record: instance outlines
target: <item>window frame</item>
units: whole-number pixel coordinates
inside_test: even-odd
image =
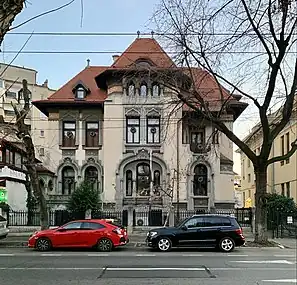
[[[150,196],[150,188],[151,172],[150,165],[148,163],[144,162],[141,162],[136,165],[136,188],[137,196],[147,197]],[[139,192],[140,192],[139,185],[139,178],[141,177],[148,177],[149,179],[149,184],[148,189],[149,187],[149,193],[148,191],[147,195],[140,195]],[[143,165],[149,168],[149,173],[147,174],[141,174],[139,171],[139,167]]]
[[[146,140],[147,144],[160,144],[161,140],[160,136],[161,134],[161,117],[158,115],[151,115],[146,116]],[[156,129],[156,133],[155,134],[152,133],[152,141],[149,141],[149,130],[153,129],[154,128]],[[158,120],[158,123],[156,124],[149,123],[149,120]],[[156,134],[158,134],[158,140],[155,140],[155,135]]]
[[[161,93],[160,83],[159,85],[157,82],[153,82],[151,86],[151,96],[154,97],[160,97]],[[158,87],[158,93],[156,94],[154,94],[154,87]]]
[[[125,196],[127,197],[131,197],[133,194],[133,174],[132,170],[128,169],[127,171],[126,169],[125,176]],[[131,189],[129,189],[129,182],[131,182]],[[130,176],[131,173],[131,177],[127,177]]]
[[[129,144],[140,144],[140,116],[136,115],[131,116],[127,115],[126,116],[126,143]],[[135,134],[132,133],[132,141],[129,141],[129,129],[134,127],[137,131],[138,128],[138,135],[136,141],[135,138]],[[136,124],[132,123],[134,124],[129,123],[129,120],[136,120],[139,122]]]
[[[76,145],[76,135],[77,135],[76,131],[76,127],[77,127],[76,121],[63,121],[62,124],[62,146],[65,147],[75,147]],[[74,132],[74,134],[73,143],[66,145],[65,140],[66,142],[67,138],[65,134],[65,132]],[[74,124],[74,128],[65,128],[66,124]],[[68,138],[69,140],[70,142],[70,138]]]
[[[100,143],[99,137],[100,131],[99,133],[100,127],[99,121],[86,121],[85,126],[85,147],[99,147],[99,141]],[[92,141],[92,143],[89,143],[88,138],[90,136],[91,132],[94,132],[98,135],[94,136],[94,139]],[[97,124],[97,128],[89,128],[88,125],[91,124]],[[96,137],[98,138],[95,139],[95,137]]]
[[[75,98],[78,100],[84,100],[86,96],[86,92],[87,93],[84,87],[82,86],[80,86],[76,88],[75,93]],[[82,97],[80,96],[78,95],[82,95]]]
[[[146,82],[142,82],[140,85],[139,90],[139,96],[142,97],[147,97],[148,95],[148,86]],[[145,90],[145,94],[142,94],[142,89],[143,85],[146,89]]]
[[[74,167],[66,165],[68,166],[64,166],[61,173],[62,183],[62,195],[71,195],[75,189],[75,183],[76,185],[75,178],[75,172]],[[73,181],[71,184],[73,186],[69,186],[70,184],[69,182],[67,189],[66,187],[65,189],[65,181],[64,183],[65,178],[69,178],[73,178]],[[68,176],[65,177],[65,169],[72,169],[73,171],[73,177],[72,176],[68,177]],[[67,192],[69,193],[66,193]]]
[[[127,95],[128,96],[135,96],[136,94],[136,86],[134,82],[132,81],[130,81],[127,85],[127,93],[126,91]],[[130,94],[130,86],[133,86],[133,94]]]
[[[195,166],[194,171],[193,183],[192,190],[193,196],[198,197],[196,196],[207,197],[208,195],[208,170],[206,165],[200,163]],[[200,188],[199,190],[199,184],[201,187],[201,185],[203,181],[199,181],[199,178],[203,177],[206,181],[204,182],[206,188],[203,193]],[[199,167],[203,167],[205,169],[205,173],[202,174],[196,173],[196,169],[198,172]]]

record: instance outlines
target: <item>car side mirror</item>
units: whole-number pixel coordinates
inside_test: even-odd
[[[182,230],[187,231],[187,226],[183,225],[181,228]]]

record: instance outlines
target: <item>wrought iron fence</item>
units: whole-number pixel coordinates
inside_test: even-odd
[[[214,211],[200,210],[185,210],[179,211],[179,219],[177,211],[175,211],[175,224],[177,224],[187,218],[194,215],[203,214],[211,214],[226,215],[235,216],[239,224],[243,227],[250,227],[252,224],[252,208],[238,208],[234,209],[215,209]]]
[[[267,212],[267,229],[272,232],[272,237],[275,238],[297,238],[297,211],[287,211],[276,209],[269,209]]]

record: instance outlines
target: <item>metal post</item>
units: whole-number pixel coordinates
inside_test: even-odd
[[[177,223],[179,223],[180,219],[180,180],[179,182],[180,176],[180,156],[179,152],[180,138],[180,124],[182,121],[182,119],[179,119],[177,123],[177,142],[176,159],[176,169],[177,189],[176,197],[177,199]]]

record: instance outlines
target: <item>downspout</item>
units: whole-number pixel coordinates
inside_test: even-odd
[[[272,182],[271,180],[272,184],[271,182],[272,186],[272,193],[276,193],[275,184],[275,163],[272,163],[271,168],[272,166]],[[274,148],[275,143],[273,141],[272,146],[272,157],[274,157],[275,153],[275,148],[274,150],[275,146]]]

